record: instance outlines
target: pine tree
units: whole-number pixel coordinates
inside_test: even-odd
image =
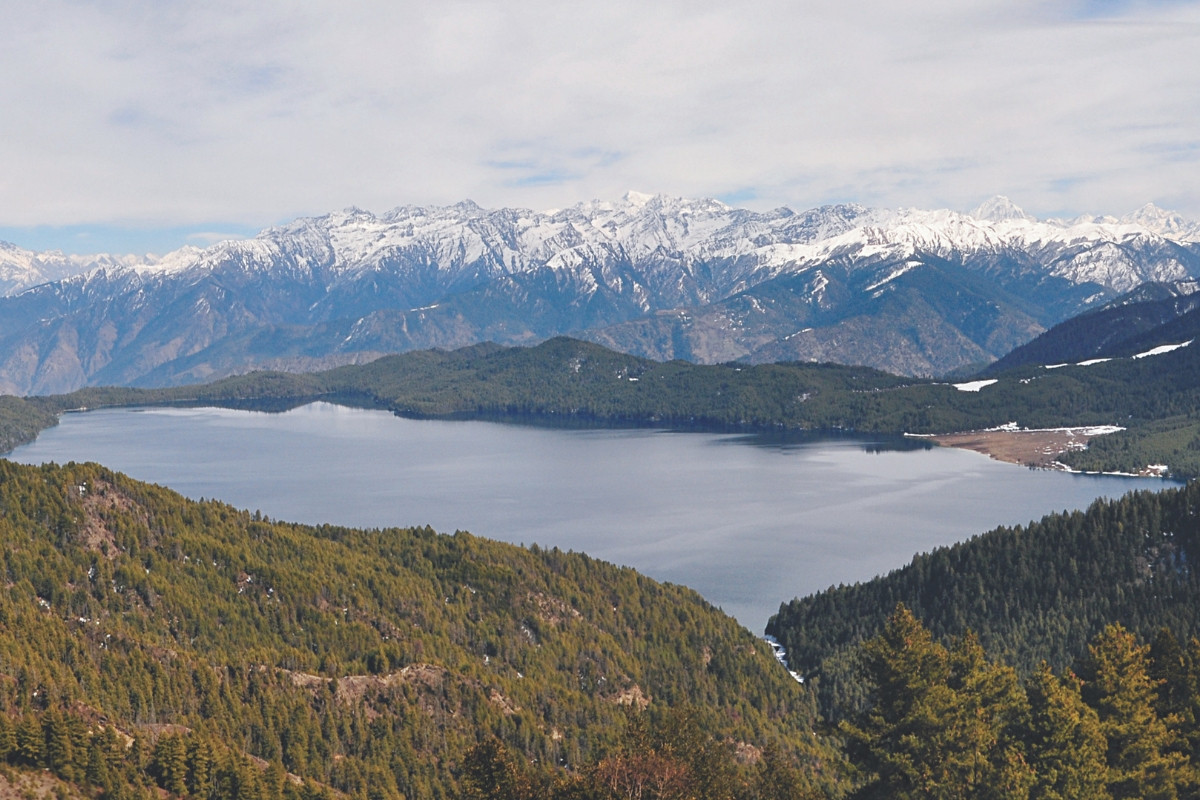
[[[1182,779],[1183,755],[1171,752],[1175,740],[1165,722],[1156,712],[1157,688],[1148,673],[1148,646],[1139,646],[1134,635],[1118,624],[1106,627],[1088,647],[1089,656],[1081,666],[1084,700],[1096,711],[1107,743],[1108,787],[1113,797],[1119,800],[1138,798],[1142,800],[1176,800],[1178,785]]]
[[[462,795],[463,800],[528,800],[532,794],[532,788],[527,777],[499,738],[491,737],[472,748],[467,754],[463,762],[461,779],[463,788]]]
[[[214,751],[208,740],[201,736],[194,734],[189,737],[186,756],[187,782],[187,792],[190,796],[198,798],[207,798],[213,789]]]
[[[90,741],[87,750],[87,761],[84,776],[85,782],[92,786],[99,787],[106,790],[110,788],[110,774],[103,739],[98,735],[94,735]]]
[[[860,798],[925,798],[939,796],[947,784],[945,751],[948,743],[944,721],[952,714],[957,699],[947,683],[949,676],[949,655],[945,648],[933,642],[930,634],[907,608],[900,604],[889,619],[883,633],[862,646],[862,667],[865,679],[871,688],[869,709],[854,723],[843,723],[842,728],[851,760],[869,777],[857,794]]]
[[[7,759],[16,748],[16,739],[13,721],[7,714],[0,714],[0,761]]]
[[[1102,800],[1110,797],[1106,784],[1106,743],[1096,712],[1085,704],[1080,695],[1080,682],[1071,672],[1059,679],[1044,661],[1027,683],[1026,688],[1030,709],[1027,743],[1028,756],[1036,777],[1030,794],[1031,800],[1070,800],[1074,798],[1092,798]]]
[[[882,633],[862,647],[863,674],[871,690],[871,706],[854,722],[842,725],[850,757],[868,778],[854,796],[861,798],[936,798],[942,800],[1025,800],[1034,781],[1033,769],[1025,759],[1023,737],[1029,712],[1024,692],[1012,668],[989,662],[976,638],[969,635],[958,641],[952,651],[933,641],[931,635],[906,607],[899,605]]]
[[[187,792],[187,770],[186,747],[182,738],[177,735],[161,735],[155,745],[152,758],[152,771],[161,787],[169,793],[180,796]]]
[[[1200,639],[1191,638],[1186,652],[1187,674],[1187,686],[1178,715],[1181,748],[1190,760],[1192,797],[1200,796]]]
[[[950,656],[950,686],[958,697],[950,720],[953,740],[948,745],[949,782],[962,790],[961,796],[992,800],[1018,800],[1027,797],[1034,780],[1032,768],[1027,764],[1021,739],[1028,722],[1028,701],[1012,667],[989,662],[977,638],[969,633],[953,646]]]
[[[74,753],[66,721],[60,712],[54,710],[44,713],[42,724],[45,744],[44,755],[44,763],[55,775],[69,781],[74,779],[73,768]]]
[[[21,719],[17,726],[15,734],[16,756],[18,762],[25,765],[38,767],[43,766],[45,739],[42,726],[38,719],[31,714],[26,714]]]
[[[1151,679],[1158,686],[1157,693],[1156,709],[1160,717],[1181,713],[1186,708],[1189,691],[1189,678],[1185,654],[1174,634],[1168,628],[1161,628],[1150,645],[1148,672]]]

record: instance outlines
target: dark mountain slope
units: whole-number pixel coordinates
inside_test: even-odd
[[[1183,324],[1178,330],[1166,328],[1168,324],[1200,308],[1200,293],[1193,282],[1181,284],[1148,284],[1099,309],[1086,312],[1061,323],[999,359],[985,370],[985,374],[998,374],[1021,366],[1072,363],[1105,357],[1132,355],[1143,351],[1146,346],[1182,341],[1177,338],[1192,323]]]
[[[932,376],[995,359],[1056,322],[1063,309],[1085,308],[1085,298],[1103,289],[1093,284],[1078,284],[1019,267],[1015,260],[981,258],[960,263],[930,254],[916,253],[897,260],[878,260],[867,268],[851,260],[830,262],[808,271],[776,277],[706,307],[667,312],[577,335],[613,348],[657,359],[738,360],[756,364],[783,361],[825,361],[870,366],[899,374]]]
[[[1195,306],[1179,316],[1151,330],[1130,339],[1114,349],[1113,355],[1118,357],[1135,355],[1161,346],[1179,344],[1192,341],[1200,334],[1200,293],[1194,297]]]

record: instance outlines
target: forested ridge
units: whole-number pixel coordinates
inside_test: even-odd
[[[984,372],[998,374],[1018,367],[1072,363],[1107,357],[1128,357],[1160,345],[1184,342],[1194,338],[1200,330],[1200,296],[1193,281],[1177,283],[1146,283],[1099,308],[1091,309],[1058,324],[989,365]]]
[[[1002,527],[960,543],[916,556],[909,565],[865,583],[837,587],[783,604],[766,627],[787,649],[792,667],[813,676],[823,711],[834,717],[862,703],[866,694],[854,666],[858,645],[879,632],[896,603],[903,603],[922,619],[935,638],[944,641],[971,631],[987,651],[1027,675],[1043,660],[1058,669],[1069,665],[1107,624],[1118,622],[1147,639],[1164,627],[1185,640],[1200,631],[1200,576],[1193,567],[1200,559],[1200,483],[1194,482],[1185,487],[1161,492],[1135,492],[1116,500],[1099,500],[1083,511],[1050,515],[1028,526]]]
[[[10,395],[0,395],[0,452],[9,452],[15,447],[35,439],[41,430],[57,424],[57,410],[40,407]]]
[[[528,349],[479,345],[451,352],[432,350],[385,357],[370,363],[311,374],[253,373],[199,386],[166,389],[90,388],[67,395],[9,399],[0,414],[0,444],[27,441],[64,410],[119,405],[182,403],[241,405],[280,409],[321,397],[349,405],[383,408],[410,417],[514,419],[572,425],[651,425],[713,429],[755,429],[892,433],[940,433],[984,429],[1012,423],[1029,428],[1117,424],[1129,430],[1093,439],[1088,450],[1065,454],[1062,460],[1083,470],[1136,472],[1149,464],[1165,464],[1176,477],[1200,476],[1200,347],[1187,347],[1165,355],[1056,369],[1028,368],[999,376],[998,382],[977,392],[962,392],[949,384],[900,378],[871,369],[827,364],[696,365],[680,361],[661,363],[617,353],[589,343],[559,337]]]
[[[728,785],[752,792],[766,763],[790,770],[810,787],[836,785],[835,753],[815,737],[812,696],[780,667],[767,646],[693,593],[577,554],[494,543],[462,533],[444,536],[427,529],[356,530],[280,523],[212,501],[194,502],[93,465],[27,467],[0,460],[0,533],[6,591],[0,595],[0,755],[14,765],[41,767],[112,797],[144,794],[148,786],[211,800],[344,796],[374,799],[457,796],[468,753],[490,742],[529,766],[542,786],[551,787],[604,758],[621,758],[636,721],[669,747],[691,735],[689,753],[722,765]]]

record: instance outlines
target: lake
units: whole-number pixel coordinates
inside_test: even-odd
[[[568,430],[484,422],[407,420],[382,412],[315,403],[282,414],[210,408],[111,409],[63,415],[61,423],[9,456],[20,463],[95,461],[139,479],[165,485],[193,498],[215,498],[283,520],[365,527],[428,525],[446,533],[461,530],[504,541],[574,550],[634,568],[654,578],[688,585],[758,633],[781,602],[834,585],[864,580],[907,564],[915,553],[960,541],[1002,524],[1024,524],[1049,512],[1086,507],[1094,498],[1119,496],[1134,488],[1161,488],[1163,481],[1030,470],[949,448],[893,450],[888,442],[838,439],[794,443],[737,435],[628,429]]]

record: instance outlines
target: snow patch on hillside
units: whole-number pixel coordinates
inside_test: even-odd
[[[1176,344],[1161,345],[1144,352],[1132,356],[1132,358],[1137,359],[1165,354],[1190,345],[1194,339],[1189,341]]]
[[[998,379],[987,379],[955,384],[951,385],[960,392],[977,392],[988,386],[998,383]]]

